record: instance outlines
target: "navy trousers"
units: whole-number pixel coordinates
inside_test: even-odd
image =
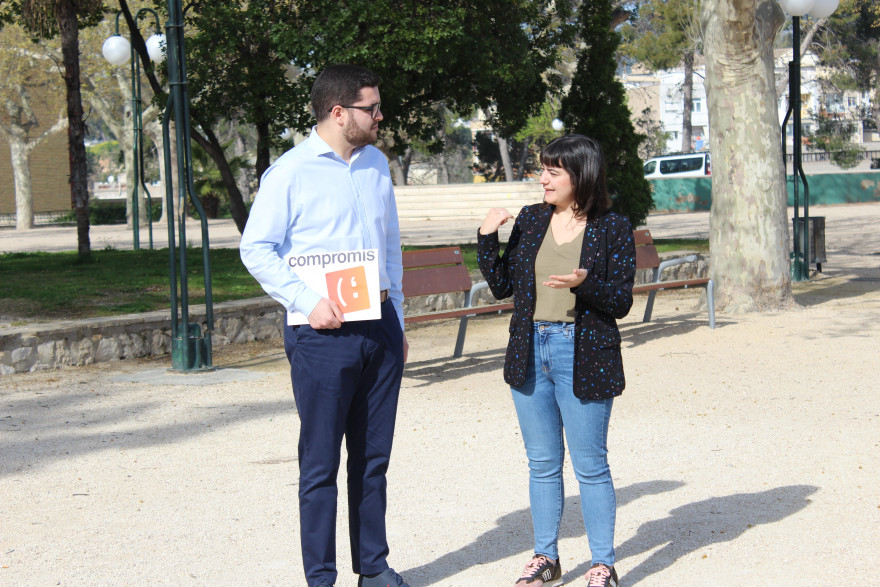
[[[291,377],[295,401],[301,423],[298,451],[300,473],[299,500],[302,555],[308,586],[334,585],[337,576],[335,539],[338,490],[336,480],[341,458],[341,445],[344,437],[348,454],[347,481],[349,507],[349,529],[353,571],[357,574],[376,574],[386,569],[388,549],[385,521],[386,505],[386,476],[392,444],[403,364],[403,336],[399,321],[390,301],[382,303],[382,319],[342,323],[342,328],[316,330],[307,325],[285,327],[285,348],[291,367]]]

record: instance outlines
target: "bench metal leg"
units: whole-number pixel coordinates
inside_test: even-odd
[[[714,329],[716,325],[715,316],[714,293],[714,282],[710,279],[705,287],[707,295],[707,304],[709,323],[710,328]],[[651,291],[648,295],[648,300],[646,306],[643,322],[649,322],[651,318],[654,300],[656,291]]]
[[[715,316],[714,293],[714,282],[710,279],[707,284],[706,288],[707,296],[707,302],[709,319],[709,323],[710,329],[714,329],[716,324],[715,323]]]
[[[463,352],[463,348],[467,327],[468,320],[468,316],[462,316],[460,319],[460,324],[455,347],[453,355],[454,358],[458,358],[462,356]]]
[[[643,319],[643,322],[649,322],[651,318],[656,291],[657,290],[649,292],[649,293],[645,311]],[[660,268],[658,267],[653,269],[651,282],[654,283],[659,281],[660,272]]]
[[[463,347],[467,328],[468,316],[462,316],[460,319],[460,324],[453,356],[453,358],[458,358],[462,356],[463,352]],[[475,284],[470,291],[465,292],[463,306],[467,308],[471,307],[475,289],[481,289],[487,287],[487,285],[479,284]]]
[[[652,291],[648,293],[648,298],[644,315],[643,322],[650,322],[651,318],[656,291]]]

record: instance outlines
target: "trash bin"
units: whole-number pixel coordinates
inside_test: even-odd
[[[810,232],[809,236],[810,242],[810,262],[816,265],[817,270],[821,272],[821,266],[826,260],[825,233],[825,216],[810,216]],[[795,239],[801,236],[804,229],[804,218],[800,217],[796,219],[792,219],[793,223]]]

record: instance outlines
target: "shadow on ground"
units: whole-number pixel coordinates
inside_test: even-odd
[[[497,371],[500,379],[505,353],[505,348],[502,347],[475,353],[466,353],[460,358],[445,357],[415,362],[409,362],[405,365],[404,378],[419,381],[414,387],[424,387],[440,381],[451,381],[479,373]]]
[[[617,549],[618,561],[654,550],[649,557],[620,576],[622,584],[633,585],[655,573],[662,571],[674,564],[676,560],[704,549],[714,544],[734,541],[754,526],[775,523],[802,510],[809,504],[809,497],[819,489],[815,486],[797,485],[776,488],[761,492],[729,495],[696,502],[673,509],[666,518],[650,521],[640,526],[635,536],[620,545]],[[584,574],[588,568],[586,563],[578,571]]]
[[[798,512],[808,505],[810,496],[819,488],[813,486],[798,485],[775,488],[763,492],[727,495],[696,502],[673,509],[667,517],[642,524],[635,535],[616,549],[619,569],[626,568],[625,560],[655,550],[647,559],[621,575],[621,584],[632,585],[669,567],[677,560],[714,544],[736,540],[753,526],[774,523]],[[428,584],[439,583],[468,568],[521,554],[525,563],[533,548],[531,518],[529,509],[521,509],[498,518],[496,526],[465,546],[424,565],[405,570],[404,575]],[[617,490],[618,508],[623,507],[641,497],[673,491],[685,485],[681,481],[659,480],[634,484]],[[584,535],[578,496],[570,496],[565,499],[563,519],[560,530],[560,539]],[[576,582],[589,569],[589,561],[585,561],[564,575],[566,584]]]
[[[792,283],[793,297],[799,305],[808,307],[822,304],[832,300],[849,299],[859,297],[871,292],[880,289],[880,277],[863,276],[849,277],[828,277],[819,275],[819,277],[813,277],[809,282]]]
[[[167,400],[158,393],[155,401],[128,403],[124,405],[104,401],[103,394],[88,390],[75,390],[76,384],[70,393],[16,400],[0,412],[0,429],[4,432],[0,446],[0,477],[31,471],[84,454],[162,446],[209,434],[241,422],[293,413],[294,408],[292,395],[289,400],[258,401],[248,404],[225,403],[221,398],[213,405],[198,406],[192,419],[175,421],[169,424],[157,424],[156,413],[167,409]],[[120,389],[106,392],[123,394],[125,383],[119,383]]]
[[[403,575],[427,584],[440,583],[452,575],[471,567],[497,561],[518,554],[522,555],[524,565],[531,554],[533,547],[531,514],[529,509],[521,509],[505,515],[498,519],[495,527],[481,535],[471,543],[453,552],[448,553],[433,561],[402,572]],[[683,482],[658,480],[630,485],[616,491],[619,508],[641,497],[672,491],[684,485]],[[565,499],[563,518],[560,528],[560,538],[584,536],[579,496],[570,496]]]

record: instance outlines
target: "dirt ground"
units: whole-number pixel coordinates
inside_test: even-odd
[[[718,329],[708,329],[705,313],[696,310],[697,291],[658,296],[654,323],[641,323],[644,296],[621,324],[628,389],[615,403],[610,435],[610,460],[618,497],[616,542],[621,585],[733,586],[748,583],[781,586],[823,582],[880,585],[880,393],[880,364],[876,355],[880,302],[875,279],[843,271],[794,286],[801,309],[764,315],[718,316]],[[298,425],[285,360],[277,342],[217,348],[215,374],[187,375],[167,373],[167,357],[2,377],[0,384],[0,584],[9,586],[84,585],[304,585],[299,549],[296,447]],[[414,586],[509,586],[531,554],[526,460],[508,390],[500,377],[509,316],[488,316],[471,321],[463,358],[451,359],[457,323],[436,323],[410,329],[411,354],[404,378],[389,485],[390,563]],[[566,471],[566,503],[560,548],[566,583],[583,585],[589,554],[577,503],[576,484],[569,464]],[[350,569],[343,478],[341,478],[338,536],[339,587],[355,586]]]
[[[640,322],[646,298],[640,297],[621,327],[628,389],[615,403],[610,432],[610,460],[618,497],[616,543],[621,586],[737,586],[747,582],[781,587],[823,582],[880,586],[880,365],[876,353],[880,315],[880,203],[816,208],[827,220],[828,260],[821,275],[793,286],[799,309],[762,315],[718,315],[718,329],[708,329],[705,312],[696,310],[699,292],[669,292],[657,297],[653,323]],[[296,447],[298,426],[285,359],[277,341],[215,348],[216,372],[196,375],[168,373],[168,357],[7,376],[0,378],[0,586],[81,585],[304,585],[299,549]],[[472,319],[462,359],[451,359],[457,323],[432,323],[410,329],[411,355],[404,377],[389,484],[389,562],[414,586],[510,586],[532,552],[526,460],[508,389],[500,377],[509,319],[506,315]],[[566,469],[566,504],[560,548],[566,584],[582,585],[589,558],[571,466]],[[706,237],[709,225],[708,213],[648,217],[654,237]],[[341,480],[338,535],[339,587],[357,585],[350,570],[343,477]],[[438,227],[441,242],[464,242],[464,227]],[[0,230],[0,251],[20,241],[18,235]],[[45,231],[24,250],[54,242]],[[415,226],[407,228],[424,240],[430,231]]]

